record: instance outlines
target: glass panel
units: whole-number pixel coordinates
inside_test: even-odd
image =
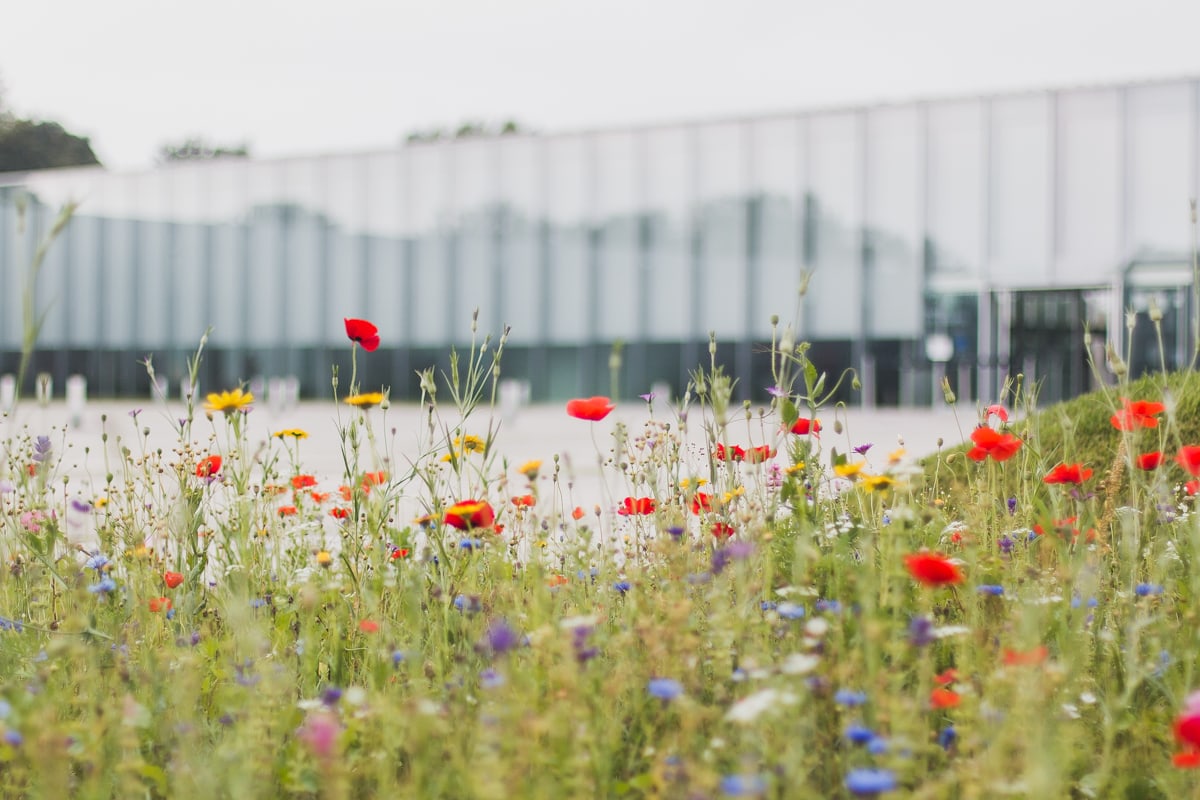
[[[592,302],[597,305],[598,335],[603,343],[615,340],[636,341],[642,339],[647,297],[640,282],[639,233],[642,216],[639,204],[638,157],[638,142],[631,132],[604,133],[596,138],[596,226],[599,231],[599,273],[595,278],[595,290]]]
[[[933,105],[928,108],[926,157],[927,161],[927,237],[926,247],[930,270],[934,277],[973,278],[981,275],[981,254],[983,250],[983,212],[982,201],[984,189],[982,163],[984,151],[982,105],[977,100]]]
[[[494,139],[487,138],[457,142],[451,146],[455,215],[455,269],[451,291],[454,301],[449,305],[451,337],[458,342],[469,339],[472,314],[479,310],[479,331],[482,336],[493,331],[497,336],[502,323],[497,319],[499,299],[496,295],[495,257],[498,231],[497,202],[498,172]]]
[[[692,137],[686,128],[654,129],[647,133],[645,168],[648,252],[646,256],[649,268],[645,290],[648,297],[664,299],[651,309],[647,322],[647,336],[653,341],[678,341],[688,336],[695,337],[701,325],[692,320],[696,313],[689,300],[691,257],[691,221],[690,206],[693,171]]]
[[[1104,282],[1117,267],[1116,260],[1120,247],[1120,170],[1122,161],[1120,143],[1120,99],[1116,90],[1066,92],[1060,95],[1057,106],[1058,134],[1057,158],[1059,179],[1057,184],[1058,260],[1055,271],[1056,282]]]
[[[1187,83],[1133,87],[1128,90],[1129,173],[1127,206],[1129,223],[1128,251],[1135,258],[1158,254],[1176,255],[1189,252],[1188,200],[1192,193],[1191,177],[1188,173],[1189,153],[1194,145],[1189,142],[1189,117],[1192,99]]]
[[[137,312],[136,297],[131,288],[136,286],[136,271],[137,223],[127,217],[107,219],[105,227],[103,241],[101,300],[103,307],[101,314],[103,320],[100,343],[110,348],[120,348],[128,346],[134,342],[134,320]],[[112,201],[125,202],[135,189],[133,178],[123,175],[114,175],[96,186],[96,195],[102,199],[102,208]]]
[[[242,347],[246,342],[245,317],[250,302],[245,288],[247,263],[248,219],[246,182],[248,175],[248,165],[237,163],[218,163],[209,164],[210,194],[215,208],[227,212],[214,228],[211,268],[206,289],[212,311],[209,322],[213,327],[211,342],[216,347]],[[231,287],[231,291],[219,291],[219,287]]]
[[[746,159],[743,127],[735,122],[700,126],[696,131],[698,148],[697,216],[702,244],[702,255],[697,283],[700,291],[698,307],[701,330],[696,332],[701,337],[714,330],[719,340],[742,341],[746,338],[747,287],[746,272]]]
[[[443,227],[446,220],[448,169],[445,156],[446,148],[438,145],[409,145],[406,149],[409,163],[407,200],[409,236],[413,239],[414,277],[412,284],[414,301],[412,334],[414,345],[443,345],[451,336],[447,311],[450,301],[449,263]]]
[[[923,278],[920,254],[918,113],[914,106],[902,106],[872,111],[868,117],[867,168],[867,232],[870,257],[867,262],[866,283],[870,290],[865,328],[870,336],[876,338],[912,338],[922,333],[922,302]]]
[[[132,178],[130,189],[139,208],[134,218],[137,231],[134,256],[135,283],[129,289],[134,299],[134,337],[128,344],[140,348],[155,349],[165,347],[170,339],[170,329],[175,305],[179,305],[172,281],[174,266],[171,262],[171,246],[169,224],[163,220],[171,216],[172,199],[169,182],[173,175],[159,171],[140,174]]]
[[[589,239],[584,217],[586,201],[590,196],[590,167],[591,149],[584,137],[551,138],[547,143],[547,215],[551,224],[550,241],[550,305],[549,312],[551,340],[557,344],[584,341],[588,336],[587,327],[589,316],[586,310],[592,301],[583,291],[589,272]]]
[[[751,130],[752,187],[750,191],[750,219],[751,251],[754,255],[753,278],[748,284],[752,294],[752,317],[748,324],[755,338],[766,339],[770,334],[770,316],[779,315],[780,330],[794,323],[798,300],[798,290],[803,264],[802,238],[803,218],[800,188],[803,184],[802,165],[802,130],[798,119],[760,120]]]
[[[345,343],[344,330],[341,321],[344,317],[367,318],[371,289],[366,280],[366,241],[368,185],[372,178],[368,172],[366,161],[360,156],[322,158],[316,163],[322,170],[324,205],[328,215],[321,220],[325,230],[324,296],[326,323],[320,327],[335,347]],[[388,325],[386,320],[377,320],[376,324]]]
[[[162,173],[169,177],[169,210],[173,220],[165,234],[169,243],[166,265],[170,272],[171,310],[167,345],[192,351],[197,346],[205,330],[211,323],[210,293],[205,289],[212,279],[211,272],[210,231],[214,223],[207,209],[208,189],[211,174],[206,165],[190,165],[185,168]]]
[[[541,222],[543,189],[542,150],[537,140],[525,137],[505,137],[500,140],[500,193],[504,204],[499,208],[502,248],[499,259],[499,292],[501,296],[502,324],[511,324],[510,342],[515,345],[544,342],[547,325],[547,287],[543,275],[544,258],[541,245]]]
[[[1050,158],[1049,99],[1045,94],[997,99],[991,104],[990,231],[990,279],[997,284],[1012,286],[1044,285],[1048,282]]]
[[[38,340],[39,348],[60,348],[65,345],[72,305],[89,301],[70,292],[68,253],[65,236],[60,236],[48,250],[38,277],[34,307],[34,314],[46,314]],[[58,208],[38,203],[29,207],[26,218],[38,243],[44,242],[60,212]],[[13,286],[16,291],[6,292],[20,297],[24,286],[24,276]]]
[[[862,290],[859,246],[860,208],[859,145],[860,127],[858,118],[849,112],[811,117],[809,124],[809,173],[808,218],[813,240],[810,246],[813,275],[805,306],[807,317],[804,335],[820,338],[847,339],[858,335],[861,329]]]
[[[337,310],[326,307],[327,285],[343,282],[339,280],[330,281],[324,260],[326,231],[331,221],[311,199],[323,194],[319,162],[314,160],[291,160],[282,164],[287,195],[293,199],[284,212],[285,224],[282,233],[282,259],[286,267],[282,276],[284,293],[275,301],[287,306],[283,321],[285,332],[284,339],[290,346],[303,347],[316,346],[329,338],[331,329],[338,330]]]
[[[264,301],[265,298],[277,298],[285,291],[283,253],[284,232],[290,218],[298,213],[296,206],[285,199],[285,170],[278,161],[250,164],[247,176],[251,209],[249,221],[249,258],[244,280],[245,294],[249,303],[246,340],[241,344],[255,348],[275,346],[286,342],[284,326],[284,303]]]
[[[406,280],[405,246],[402,234],[405,210],[402,205],[402,187],[404,179],[404,157],[399,151],[367,156],[364,171],[370,178],[367,186],[366,223],[368,245],[367,284],[371,289],[367,298],[367,318],[389,329],[384,339],[384,347],[404,347],[407,342],[404,321],[411,318],[411,298],[405,290]],[[331,308],[329,314],[337,321],[337,309]]]

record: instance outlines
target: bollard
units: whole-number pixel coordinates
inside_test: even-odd
[[[72,375],[67,377],[65,386],[66,400],[69,422],[72,428],[80,428],[87,400],[87,382],[85,377],[81,375]]]
[[[48,406],[53,396],[53,379],[51,373],[43,372],[37,375],[35,383],[35,395],[36,401],[39,406],[44,408]]]

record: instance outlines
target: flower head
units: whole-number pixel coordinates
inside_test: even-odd
[[[683,691],[682,685],[677,681],[672,678],[652,678],[647,685],[647,691],[651,696],[664,701],[670,701],[680,696]]]
[[[1159,451],[1155,451],[1137,455],[1136,464],[1139,469],[1146,471],[1150,471],[1159,467],[1163,460],[1163,454]]]
[[[226,391],[218,393],[208,393],[205,407],[206,411],[214,413],[221,412],[228,416],[238,411],[248,408],[254,401],[253,395],[248,392],[244,392],[240,387],[231,391]]]
[[[873,797],[885,792],[894,790],[898,784],[895,774],[889,769],[855,768],[848,772],[844,780],[844,786],[850,793],[858,797]]]
[[[590,421],[599,421],[605,418],[615,407],[608,397],[599,396],[588,398],[579,398],[570,400],[566,405],[567,414],[572,417]]]
[[[1092,469],[1083,467],[1082,464],[1076,463],[1072,464],[1060,463],[1053,468],[1042,480],[1047,484],[1071,484],[1080,485],[1094,474]]]
[[[218,474],[222,465],[222,456],[214,454],[201,459],[198,463],[195,472],[198,477],[205,478],[209,478]]]
[[[939,554],[928,552],[921,552],[905,556],[905,566],[912,577],[922,584],[929,586],[941,586],[949,584],[955,584],[963,582],[964,576],[955,562]]]
[[[380,343],[377,327],[369,321],[351,318],[344,318],[346,334],[350,340],[360,345],[368,352],[375,351]]]
[[[1020,448],[1022,441],[1010,433],[1000,433],[989,427],[981,426],[974,430],[970,438],[975,443],[975,447],[968,451],[967,456],[976,461],[982,461],[990,457],[996,461],[1002,462],[1012,457]]]
[[[791,426],[790,432],[794,434],[803,436],[814,435],[820,432],[822,428],[820,421],[817,419],[812,419],[801,417]]]
[[[276,438],[284,439],[289,437],[297,440],[308,438],[309,434],[305,430],[296,428],[291,428],[278,431],[272,434]]]
[[[656,505],[654,498],[648,497],[636,498],[630,497],[626,497],[618,509],[617,513],[622,516],[639,515],[645,515],[654,514]]]
[[[168,571],[163,574],[163,580],[167,587],[172,589],[176,588],[183,583],[184,577],[182,573],[176,572]]]
[[[1186,445],[1181,447],[1175,458],[1176,462],[1185,469],[1188,473],[1194,477],[1200,476],[1200,446],[1192,445]]]
[[[495,513],[493,508],[487,501],[477,500],[464,500],[453,505],[447,509],[444,518],[444,523],[458,530],[471,530],[477,528],[488,528],[492,526],[495,520]]]
[[[382,403],[385,395],[381,392],[370,392],[368,393],[361,393],[347,396],[344,401],[345,403],[365,410]]]
[[[1165,404],[1147,401],[1131,401],[1122,397],[1123,408],[1110,418],[1111,424],[1120,431],[1131,431],[1143,428],[1158,428],[1159,421],[1156,416],[1165,410]]]

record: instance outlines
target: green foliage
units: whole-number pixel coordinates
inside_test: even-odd
[[[19,171],[76,166],[96,165],[100,163],[91,148],[89,139],[69,133],[58,123],[15,118],[0,114],[0,172]]]

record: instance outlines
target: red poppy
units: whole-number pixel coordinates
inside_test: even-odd
[[[1137,455],[1136,463],[1139,469],[1146,471],[1150,471],[1159,467],[1163,460],[1163,454],[1159,451],[1155,451]]]
[[[579,505],[573,509],[572,514],[573,519],[577,521],[581,519],[585,514],[584,510]]]
[[[1181,447],[1175,459],[1188,473],[1194,477],[1200,477],[1200,446],[1190,445],[1186,445]]]
[[[1045,661],[1049,654],[1048,648],[1044,645],[1040,645],[1027,651],[1017,651],[1005,648],[1003,652],[1003,663],[1008,666],[1032,666],[1037,665]]]
[[[390,558],[394,560],[406,558],[409,554],[409,549],[397,547],[393,547],[390,553]]]
[[[905,565],[911,576],[919,582],[928,586],[939,586],[964,582],[964,577],[957,564],[943,556],[939,554],[927,552],[905,555]]]
[[[515,496],[510,499],[513,505],[519,508],[524,507],[533,507],[536,503],[536,498],[531,494],[528,494],[520,496]]]
[[[379,624],[373,620],[365,619],[359,622],[359,627],[360,631],[370,634],[379,631]]]
[[[168,588],[174,589],[183,583],[184,579],[183,573],[167,571],[163,576],[164,582]]]
[[[277,513],[281,516],[290,516],[298,513],[297,507],[293,505],[288,505],[286,506],[282,506],[277,509]]]
[[[172,609],[173,603],[169,597],[157,597],[155,598],[151,598],[148,603],[150,611],[156,613],[160,611],[168,611]]]
[[[1198,493],[1200,493],[1200,480],[1192,480],[1185,483],[1184,486],[1186,493],[1190,496],[1194,496]]]
[[[495,519],[495,513],[493,508],[487,501],[465,500],[457,503],[448,508],[444,517],[444,523],[459,530],[469,530],[477,528],[487,528],[493,526]]]
[[[636,498],[630,497],[626,497],[618,509],[617,513],[622,516],[637,515],[649,515],[655,512],[656,504],[654,499],[650,497]]]
[[[951,667],[945,670],[934,677],[934,681],[941,686],[946,686],[959,680],[957,670]]]
[[[985,416],[989,418],[994,415],[1000,419],[1002,423],[1008,423],[1009,417],[1007,410],[1001,404],[994,404],[988,406],[985,411]]]
[[[776,455],[776,451],[772,449],[769,445],[761,445],[763,446],[753,447],[746,451],[746,460],[751,463],[762,463],[772,458]]]
[[[1051,470],[1043,479],[1045,484],[1072,484],[1079,485],[1090,478],[1093,473],[1093,469],[1085,468],[1079,463],[1072,464],[1060,463]]]
[[[701,492],[696,492],[691,501],[691,510],[693,514],[699,515],[702,511],[707,512],[712,510],[712,500],[709,494]]]
[[[590,421],[599,421],[605,418],[615,407],[609,398],[601,396],[597,396],[589,398],[579,398],[570,400],[566,405],[567,414],[572,417]]]
[[[317,484],[316,478],[312,475],[297,475],[292,477],[291,482],[294,488],[298,490],[311,487]]]
[[[1122,397],[1124,408],[1113,415],[1110,419],[1111,424],[1119,430],[1130,431],[1142,428],[1157,428],[1159,423],[1157,415],[1165,411],[1165,404],[1147,401],[1131,401]]]
[[[1009,433],[1002,434],[987,426],[980,426],[973,431],[970,438],[976,445],[966,455],[974,461],[982,461],[989,457],[1000,463],[1010,458],[1015,454],[1022,444],[1021,440]]]
[[[1054,532],[1065,538],[1069,533],[1072,543],[1076,540],[1080,533],[1078,528],[1074,527],[1078,520],[1078,516],[1073,516],[1065,519],[1054,520],[1052,526]],[[1086,541],[1090,542],[1095,541],[1098,537],[1097,531],[1093,528],[1087,531],[1086,536]],[[1032,531],[1039,536],[1045,534],[1045,528],[1040,524],[1033,524]]]
[[[362,484],[364,490],[369,491],[369,487],[376,485],[381,485],[386,482],[387,478],[386,472],[382,471],[376,471],[374,472],[368,472],[364,473]]]
[[[932,690],[930,696],[930,706],[935,709],[946,709],[956,707],[961,704],[961,696],[957,693],[949,689],[943,687],[939,687]]]
[[[330,515],[337,519],[348,519],[351,513],[350,509],[343,507],[336,507],[330,510]]]
[[[797,419],[790,429],[791,433],[799,435],[808,435],[818,433],[822,428],[820,421],[816,419],[802,418]]]
[[[1172,756],[1172,765],[1178,768],[1191,769],[1200,767],[1200,751],[1192,750],[1188,750],[1183,752],[1177,753]]]
[[[735,445],[728,448],[723,444],[718,443],[715,448],[714,455],[716,459],[721,462],[730,461],[742,461],[746,454],[744,449]]]
[[[719,540],[731,538],[736,532],[734,527],[730,524],[718,521],[712,524],[712,535]]]
[[[220,472],[222,464],[222,459],[220,455],[210,455],[199,461],[196,468],[196,476],[204,478],[213,476]]]
[[[347,501],[351,500],[353,496],[353,490],[349,486],[343,485],[338,487],[338,491],[342,498]]]
[[[1188,712],[1178,717],[1174,724],[1174,732],[1177,739],[1195,748],[1200,748],[1200,713],[1192,713]]]
[[[329,492],[317,492],[313,491],[310,495],[313,501],[319,504],[325,502],[329,497]]]
[[[376,326],[368,321],[360,319],[344,318],[346,333],[350,340],[360,345],[367,351],[375,351],[381,343]]]

